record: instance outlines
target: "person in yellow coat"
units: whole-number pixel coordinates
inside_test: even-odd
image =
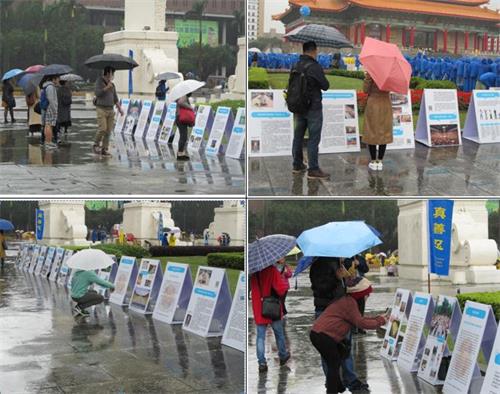
[[[176,244],[176,238],[174,234],[175,233],[171,233],[168,240],[168,243],[170,247],[174,247]]]
[[[0,258],[1,268],[5,267],[4,266],[6,255],[6,251],[5,253],[6,247],[6,242],[3,230],[0,230]]]

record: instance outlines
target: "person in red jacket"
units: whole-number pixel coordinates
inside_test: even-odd
[[[365,329],[375,329],[386,324],[387,317],[381,315],[373,318],[363,317],[358,308],[356,301],[351,295],[340,295],[332,300],[332,301],[322,314],[316,319],[311,329],[310,336],[310,340],[327,364],[327,393],[343,393],[345,389],[340,377],[340,367],[343,359],[349,355],[350,351],[350,346],[349,342],[345,340],[350,330],[354,327]],[[343,265],[336,270],[337,286],[342,286],[342,279],[347,275],[347,271]]]
[[[259,372],[266,372],[268,368],[265,355],[265,338],[268,325],[271,325],[274,332],[280,360],[280,365],[285,365],[289,359],[290,355],[286,347],[283,323],[283,311],[284,313],[283,303],[281,303],[281,315],[280,320],[272,320],[262,316],[262,308],[263,298],[271,295],[271,293],[281,299],[289,289],[288,281],[284,280],[282,276],[275,266],[271,266],[261,271],[256,273],[251,276],[250,284],[252,295],[252,304],[254,317],[257,330],[256,348],[259,367]]]

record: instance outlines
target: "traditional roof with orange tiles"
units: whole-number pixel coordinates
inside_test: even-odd
[[[281,14],[272,16],[274,20],[279,20],[292,11],[293,7],[308,6],[312,11],[316,11],[340,13],[352,7],[389,11],[453,17],[459,17],[467,19],[483,20],[497,22],[500,20],[500,13],[480,6],[488,3],[488,0],[393,0],[389,1],[379,0],[288,0],[291,7]]]

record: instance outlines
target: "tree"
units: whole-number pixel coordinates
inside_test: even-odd
[[[234,18],[231,23],[232,26],[236,32],[238,37],[243,36],[244,36],[245,32],[245,11],[243,10],[236,10],[232,13]]]
[[[89,230],[98,228],[102,226],[107,231],[109,232],[113,226],[113,225],[123,223],[123,209],[109,209],[91,210],[85,207],[85,224]]]
[[[171,215],[177,227],[188,233],[192,232],[196,234],[201,235],[204,231],[214,219],[214,208],[222,206],[222,201],[172,201]]]
[[[197,70],[199,75],[203,75],[202,49],[202,44],[203,46],[202,39],[202,27],[204,16],[205,9],[207,4],[207,0],[197,0],[193,5],[191,10],[186,13],[186,17],[187,16],[197,19],[199,22],[199,38],[198,47],[199,51],[198,62],[198,66]]]
[[[225,65],[227,71],[230,75],[234,72],[236,65],[236,53],[235,49],[227,45],[223,46],[213,47],[206,45],[202,46],[201,52],[197,44],[194,44],[184,48],[179,48],[179,71],[185,74],[195,68],[197,63],[201,60],[204,66],[202,73],[199,75],[202,80],[206,81],[209,75],[214,74]]]

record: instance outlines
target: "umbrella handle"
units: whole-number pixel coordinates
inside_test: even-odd
[[[298,289],[297,284],[297,276],[295,276],[295,290],[297,290]]]

